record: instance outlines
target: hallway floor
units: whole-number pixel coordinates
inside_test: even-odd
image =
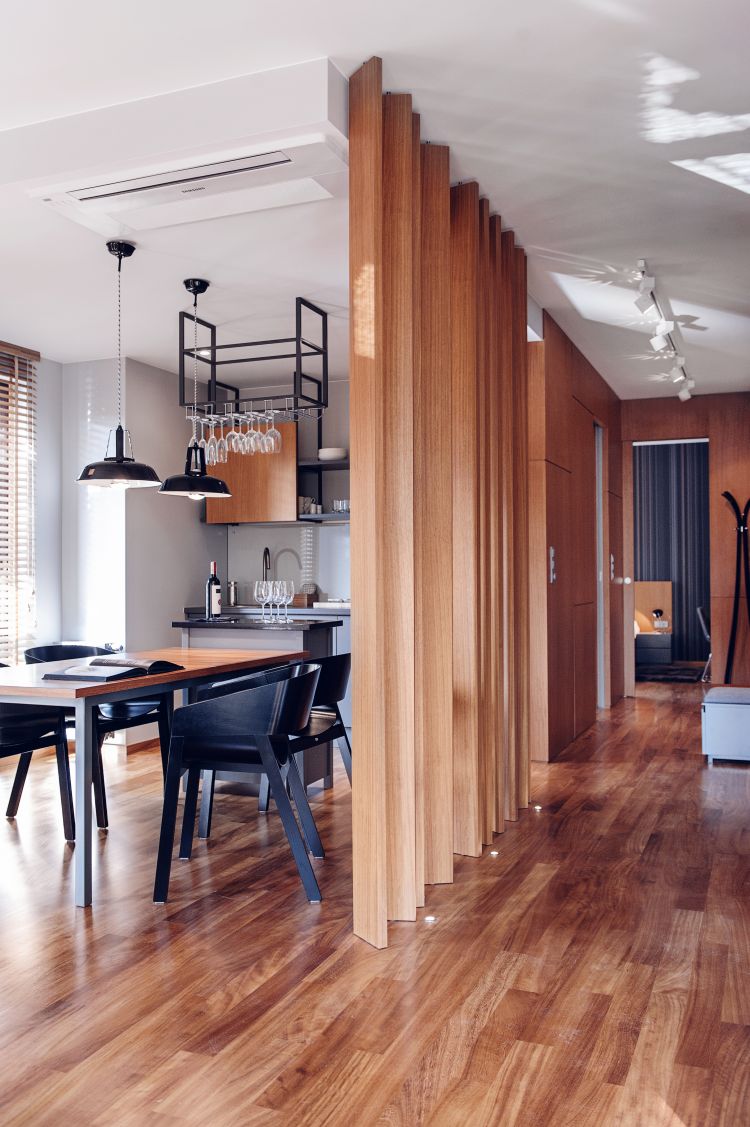
[[[107,766],[111,828],[96,847],[93,912],[71,908],[71,850],[63,843],[53,759],[41,758],[33,765],[17,822],[0,821],[1,972],[0,1017],[0,1118],[4,1124],[170,1124],[449,1125],[738,1125],[750,1121],[750,767],[718,763],[708,771],[700,755],[700,685],[642,685],[635,700],[621,702],[554,764],[533,766],[532,807],[480,859],[456,858],[456,885],[431,888],[418,923],[392,925],[390,948],[378,953],[351,936],[350,791],[340,768],[334,789],[311,800],[329,856],[316,866],[325,901],[308,906],[294,873],[276,814],[258,817],[252,798],[218,795],[212,842],[197,844],[191,863],[174,861],[171,900],[161,908],[150,901],[160,810],[160,773],[157,753],[148,750]],[[7,795],[12,765],[0,764],[0,790]]]

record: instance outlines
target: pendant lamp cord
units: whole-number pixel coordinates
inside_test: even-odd
[[[117,376],[117,404],[118,426],[122,427],[122,397],[121,393],[122,363],[121,322],[121,275],[122,253],[118,253],[117,292],[117,355],[118,359]]]
[[[192,429],[192,437],[193,445],[196,445],[197,433],[197,399],[198,377],[197,344],[198,335],[197,324],[197,292],[194,295],[194,362],[193,385],[193,406]]]

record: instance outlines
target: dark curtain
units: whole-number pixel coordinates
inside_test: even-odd
[[[641,581],[671,580],[673,585],[673,660],[702,661],[708,656],[708,648],[701,633],[696,607],[703,607],[707,616],[710,612],[708,476],[708,442],[634,446],[634,513],[635,579]]]

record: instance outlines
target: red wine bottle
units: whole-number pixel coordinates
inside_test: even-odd
[[[206,619],[217,618],[221,616],[222,601],[221,590],[221,585],[217,575],[217,565],[216,561],[211,561],[210,568],[210,574],[206,584]]]

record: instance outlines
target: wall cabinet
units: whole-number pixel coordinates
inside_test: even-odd
[[[218,500],[206,500],[206,522],[212,524],[282,522],[294,522],[297,518],[297,427],[295,423],[278,423],[278,428],[283,438],[280,453],[247,455],[230,453],[226,464],[209,467],[208,474],[225,480],[232,494],[231,498]]]

